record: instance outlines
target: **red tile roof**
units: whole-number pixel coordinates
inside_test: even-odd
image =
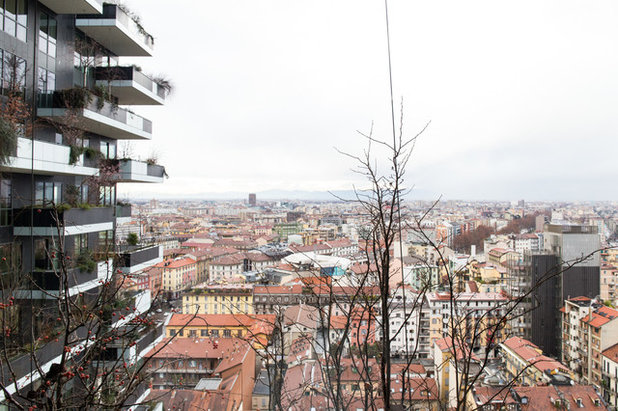
[[[157,264],[158,267],[161,267],[170,269],[183,267],[189,265],[197,263],[195,262],[197,261],[192,258],[186,257],[181,259],[171,260],[165,261]]]
[[[615,362],[618,362],[618,344],[616,344],[606,349],[601,354],[610,360],[611,360]]]

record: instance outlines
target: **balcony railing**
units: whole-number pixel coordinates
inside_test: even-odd
[[[63,275],[58,271],[53,271],[34,271],[32,274],[32,281],[36,286],[37,290],[40,286],[41,289],[52,291],[56,291],[61,288],[61,284],[64,280]],[[72,287],[86,283],[97,279],[98,275],[97,271],[91,272],[84,272],[76,268],[68,270],[67,275],[68,286]]]
[[[112,230],[114,218],[113,213],[114,209],[111,207],[94,207],[89,209],[73,208],[66,210],[57,210],[53,208],[27,208],[15,209],[13,214],[14,222],[14,236],[27,236],[31,235],[40,236],[57,236],[59,232],[63,235],[73,235],[108,230]]]
[[[149,164],[146,162],[135,160],[126,159],[124,160],[120,160],[119,165],[119,175],[118,182],[128,182],[151,183],[162,183],[164,179],[167,175],[164,167],[156,164]]]
[[[115,139],[152,139],[152,122],[126,109],[120,108],[107,101],[101,102],[97,96],[89,96],[85,89],[70,89],[62,92],[58,91],[39,95],[37,114],[41,117],[63,124],[73,125],[85,131]],[[74,91],[84,101],[70,101],[69,93]]]
[[[124,205],[116,205],[116,218],[131,218],[132,212],[132,207],[129,203]]]
[[[120,255],[119,269],[123,271],[126,274],[132,274],[144,268],[151,266],[160,262],[163,260],[162,246],[158,245],[150,245],[148,246],[138,246],[129,249],[121,250]]]
[[[149,330],[136,341],[136,345],[137,347],[136,351],[138,354],[145,350],[148,346],[155,342],[155,340],[163,334],[163,324],[159,324],[156,328]]]
[[[19,137],[18,142],[17,149],[14,156],[11,156],[8,164],[4,166],[0,167],[0,170],[22,173],[29,173],[34,170],[37,174],[64,175],[75,175],[90,176],[97,175],[99,171],[98,167],[86,167],[78,161],[74,165],[70,164],[70,154],[71,148],[67,146],[34,140],[34,161],[32,160],[33,150],[33,140]]]
[[[102,0],[38,0],[44,5],[53,11],[58,14],[100,14],[103,10]]]
[[[93,15],[79,16],[75,21],[75,26],[110,51],[118,56],[152,56],[154,41],[153,37],[149,34],[139,24],[117,5],[111,4],[104,4],[102,15]]]
[[[159,105],[164,104],[166,93],[164,88],[133,66],[125,67],[97,67],[95,70],[95,76],[96,84],[108,88],[112,95],[118,99],[118,103],[124,105]]]
[[[46,369],[50,362],[60,356],[63,352],[64,346],[62,341],[51,341],[36,348],[35,352],[27,352],[10,360],[10,367],[4,366],[0,372],[3,383],[10,389],[15,385],[8,383],[10,379],[20,380],[25,376],[32,373],[33,383],[40,379],[40,375],[37,371],[37,363],[42,369]],[[81,327],[74,331],[73,336],[78,340],[84,340],[87,336],[87,327]],[[20,388],[28,385],[25,383],[20,385]],[[36,356],[36,362],[32,361],[34,356]]]

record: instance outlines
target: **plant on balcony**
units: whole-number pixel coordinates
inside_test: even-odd
[[[132,232],[128,234],[127,239],[127,244],[132,245],[130,246],[135,246],[138,244],[139,240],[139,238],[137,234]]]
[[[100,85],[95,85],[92,90],[93,95],[97,97],[97,112],[103,109],[106,102],[110,103],[112,112],[115,113],[118,111],[118,106],[117,99],[113,97],[108,88],[104,86]],[[110,70],[108,73],[112,73]]]
[[[113,4],[126,14],[135,24],[140,34],[148,38],[150,42],[154,43],[154,37],[148,33],[141,24],[141,17],[125,5],[117,2],[115,3],[103,3],[106,4]]]
[[[85,272],[93,272],[96,268],[96,263],[93,253],[89,250],[82,250],[76,259],[76,266],[80,271]]]
[[[75,165],[82,154],[84,154],[87,159],[95,160],[99,159],[104,155],[100,151],[90,147],[86,147],[70,144],[70,148],[69,163],[71,165]]]
[[[159,75],[161,76],[156,76],[151,79],[158,85],[158,86],[164,90],[165,94],[166,95],[167,95],[171,94],[174,89],[174,86],[170,79],[166,77]]]
[[[87,88],[81,87],[73,87],[75,88],[65,89],[58,92],[61,100],[66,107],[70,109],[82,109],[88,106],[92,101],[92,94]]]
[[[57,212],[60,214],[71,209],[72,208],[71,204],[65,203],[60,203],[62,204],[57,204],[55,207]]]

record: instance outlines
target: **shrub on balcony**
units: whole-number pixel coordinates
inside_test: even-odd
[[[82,147],[74,145],[70,146],[69,164],[74,165],[78,160],[80,155],[84,154],[87,159],[91,159],[96,160],[100,159],[103,155],[100,151],[90,147]]]
[[[64,213],[63,212],[71,209],[72,208],[71,204],[66,203],[62,203],[57,205],[56,204],[56,209],[58,214]]]
[[[136,246],[138,244],[139,240],[138,236],[137,234],[132,232],[133,233],[129,233],[127,237],[127,243],[132,246]]]
[[[59,91],[61,98],[66,107],[72,109],[82,109],[88,106],[92,101],[92,94],[88,89],[80,87],[73,87],[75,88],[66,89]]]
[[[78,256],[76,260],[76,264],[80,271],[85,272],[93,272],[96,268],[96,263],[93,255],[91,251],[87,250],[83,250]]]

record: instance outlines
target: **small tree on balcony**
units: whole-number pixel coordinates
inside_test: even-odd
[[[132,232],[128,234],[127,239],[127,244],[128,244],[132,246],[136,246],[138,243],[139,242],[139,238],[137,234]]]

